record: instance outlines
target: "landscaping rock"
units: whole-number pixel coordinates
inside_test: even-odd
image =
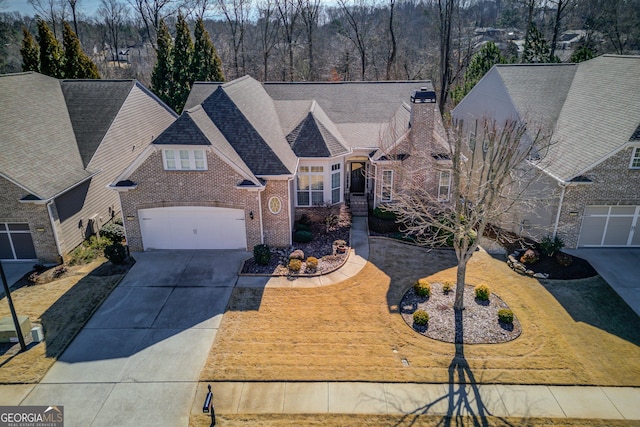
[[[549,276],[549,274],[543,273],[536,273],[532,275],[534,278],[543,279],[547,279]]]
[[[297,249],[293,251],[289,256],[290,259],[297,259],[302,261],[305,257],[304,253],[301,249]]]

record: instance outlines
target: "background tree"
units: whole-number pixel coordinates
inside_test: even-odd
[[[534,23],[532,23],[528,33],[528,37],[525,40],[524,48],[522,56],[522,63],[537,63],[560,62],[556,56],[550,58],[550,49],[548,43],[543,36]]]
[[[172,58],[171,54],[172,48],[172,39],[165,21],[161,19],[159,25],[157,41],[157,59],[151,75],[151,90],[163,101],[169,105],[171,104],[172,72]]]
[[[397,43],[395,33],[394,24],[394,20],[395,0],[389,0],[389,19],[388,23],[389,33],[389,52],[387,58],[386,70],[385,77],[386,80],[390,80],[392,77],[392,70],[395,64],[397,51]]]
[[[31,34],[26,27],[22,27],[23,35],[22,47],[21,47],[20,51],[22,58],[22,71],[33,71],[40,72],[39,48],[35,40]]]
[[[126,5],[126,4],[119,0],[101,0],[100,5],[97,12],[100,22],[104,24],[107,30],[107,36],[111,54],[112,60],[117,62],[120,66],[119,55],[119,50],[121,46],[121,36],[128,18],[129,10]]]
[[[449,92],[449,87],[452,82],[452,67],[451,63],[452,43],[452,28],[454,24],[454,14],[458,14],[459,0],[437,0],[438,9],[439,41],[440,41],[439,48],[439,68],[440,90],[438,100],[440,112],[444,112],[444,108],[446,103]]]
[[[359,0],[354,0],[353,4],[346,0],[338,0],[338,3],[344,15],[344,20],[346,24],[342,24],[339,31],[350,40],[358,51],[360,63],[360,80],[366,81],[367,61],[367,56],[369,48],[369,34],[372,27],[372,23],[370,17],[370,2]]]
[[[80,42],[69,23],[64,22],[63,27],[63,35],[64,57],[63,63],[64,73],[64,77],[68,79],[99,79],[100,77],[96,66],[88,56],[83,51],[80,45]]]
[[[502,54],[500,50],[494,42],[487,42],[482,47],[472,58],[464,74],[464,83],[454,88],[452,92],[452,100],[456,103],[460,102],[464,97],[494,65],[506,63],[506,59]]]
[[[403,184],[402,191],[394,194],[394,203],[385,205],[385,209],[395,213],[405,232],[422,244],[432,246],[452,245],[458,258],[457,279],[454,308],[457,312],[464,308],[463,301],[467,264],[478,245],[478,236],[482,236],[488,226],[507,223],[512,215],[525,204],[529,207],[537,201],[530,191],[530,185],[539,178],[541,168],[532,166],[529,159],[536,158],[539,167],[544,158],[549,139],[540,134],[527,132],[526,125],[513,121],[500,125],[491,119],[471,124],[466,129],[461,121],[453,125],[449,141],[451,165],[450,174],[452,180],[450,202],[444,204],[424,182],[422,172],[412,175],[412,171],[402,167],[397,173]],[[470,135],[476,135],[475,139],[470,139]]]
[[[205,28],[203,18],[197,18],[194,34],[195,41],[193,55],[191,63],[191,84],[195,81],[216,81],[220,82],[224,81],[224,75],[222,69],[222,65],[216,49],[210,38],[209,34]]]
[[[70,8],[71,16],[73,24],[73,27],[75,34],[79,36],[78,25],[77,12],[78,12],[77,8],[80,1],[81,0],[66,0]]]
[[[316,65],[314,59],[314,45],[315,33],[317,29],[320,11],[320,0],[298,0],[300,13],[304,27],[306,39],[307,61],[307,66],[305,67],[304,78],[306,80],[315,80],[317,74]]]
[[[159,34],[161,22],[163,19],[175,12],[175,8],[176,6],[174,0],[128,0],[130,4],[141,20],[143,25],[146,38],[156,49],[158,49],[157,40],[160,36]]]
[[[570,62],[577,63],[586,61],[595,57],[596,56],[596,52],[586,44],[584,44],[576,49],[573,53],[570,58]]]
[[[279,21],[279,26],[282,38],[282,42],[285,47],[288,59],[287,64],[287,79],[294,82],[296,73],[294,63],[294,45],[296,44],[297,32],[297,21],[300,15],[300,10],[297,0],[275,0],[275,7]],[[285,78],[283,75],[283,81]]]
[[[275,18],[275,7],[274,0],[264,0],[258,3],[258,10],[259,16],[256,24],[261,57],[262,69],[262,80],[267,81],[269,77],[269,60],[273,50],[278,40],[278,31],[277,22]]]
[[[42,20],[38,20],[38,37],[40,56],[40,72],[46,75],[57,78],[64,78],[63,67],[63,53],[62,48],[47,24]]]
[[[38,17],[46,22],[50,22],[51,26],[50,28],[53,32],[53,36],[57,38],[60,33],[62,22],[66,20],[68,11],[67,8],[68,5],[67,0],[28,0],[28,3],[33,7],[36,12]]]
[[[176,33],[174,45],[171,51],[171,72],[172,76],[171,78],[172,84],[170,94],[171,101],[169,105],[177,112],[181,112],[190,91],[193,80],[191,73],[191,64],[193,53],[193,44],[186,19],[180,12],[176,24]]]
[[[551,3],[556,5],[556,9],[554,18],[552,34],[552,38],[550,46],[549,58],[549,62],[558,62],[554,60],[556,47],[558,38],[560,32],[561,24],[562,20],[566,17],[567,13],[576,5],[577,0],[551,0]]]
[[[234,69],[233,78],[237,78],[245,74],[244,53],[244,42],[250,11],[252,0],[217,0],[218,10],[222,12],[229,29],[233,53],[233,67]]]

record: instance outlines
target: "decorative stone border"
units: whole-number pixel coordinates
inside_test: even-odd
[[[517,250],[507,256],[507,265],[512,269],[518,273],[524,275],[529,276],[540,279],[546,279],[550,276],[547,273],[535,272],[532,270],[527,268],[527,266],[519,261],[520,257],[525,253],[526,249],[521,250]]]

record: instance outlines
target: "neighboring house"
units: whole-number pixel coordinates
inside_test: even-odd
[[[435,189],[443,163],[437,155],[444,151],[442,121],[435,102],[435,93],[430,81],[402,82],[273,83],[262,83],[246,76],[228,83],[195,83],[181,117],[162,134],[114,181],[112,188],[120,192],[128,244],[132,250],[252,248],[261,243],[277,246],[290,246],[294,219],[303,213],[313,213],[320,206],[339,206],[347,202],[355,215],[367,215],[368,206],[392,201],[401,184],[394,175],[395,164],[410,163],[421,157],[410,154],[427,153],[428,164],[421,163],[426,182]],[[387,146],[399,155],[386,155]]]
[[[0,76],[0,193],[0,258],[4,260],[37,260],[41,262],[56,262],[120,212],[119,198],[108,187],[115,177],[158,135],[176,119],[175,113],[135,80],[114,81],[102,80],[60,80],[30,72]]]
[[[640,56],[604,55],[579,64],[500,65],[494,66],[452,112],[453,119],[468,121],[488,119],[501,121],[516,120],[526,123],[529,131],[552,131],[551,146],[543,161],[544,178],[536,184],[538,188],[544,188],[551,200],[536,212],[529,212],[521,214],[519,231],[536,230],[538,234],[558,234],[569,248],[598,246],[611,247],[640,246]]]

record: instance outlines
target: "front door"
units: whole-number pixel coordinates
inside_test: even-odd
[[[360,194],[364,194],[365,192],[366,173],[365,172],[365,163],[361,162],[351,162],[351,170],[350,179],[351,177],[350,193]]]

